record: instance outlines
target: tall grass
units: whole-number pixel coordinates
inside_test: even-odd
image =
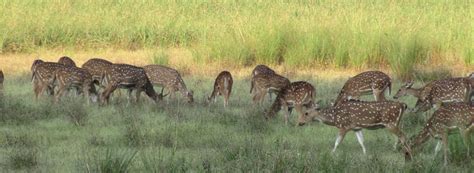
[[[191,50],[197,62],[204,63],[215,61],[239,65],[249,65],[257,63],[282,64],[293,66],[318,66],[367,68],[378,67],[391,67],[395,72],[403,75],[411,72],[416,65],[430,65],[434,62],[450,62],[457,65],[473,66],[471,21],[470,12],[470,1],[464,0],[454,2],[421,0],[417,1],[328,1],[324,0],[312,1],[237,1],[233,0],[215,1],[112,1],[52,1],[15,0],[1,2],[0,13],[4,14],[0,18],[0,52],[30,52],[40,48],[71,47],[85,49],[112,47],[127,49],[181,47]],[[153,60],[163,64],[163,54],[158,53]]]

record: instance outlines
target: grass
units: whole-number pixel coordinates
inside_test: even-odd
[[[72,48],[82,50],[101,50],[107,48],[131,50],[152,49],[155,55],[149,56],[154,63],[164,64],[168,63],[167,54],[162,52],[163,49],[180,48],[192,53],[193,64],[205,64],[213,62],[238,66],[246,66],[262,63],[295,67],[321,68],[326,67],[351,68],[388,68],[401,77],[405,77],[419,67],[439,65],[472,69],[474,59],[472,51],[472,33],[470,29],[471,18],[470,1],[464,0],[453,2],[420,0],[416,1],[342,1],[338,2],[322,0],[312,1],[264,1],[260,2],[227,0],[221,1],[112,1],[49,1],[45,2],[13,0],[0,3],[0,12],[4,14],[0,19],[0,53],[35,52],[40,49]]]
[[[236,78],[229,108],[224,110],[221,97],[216,104],[207,105],[204,103],[206,96],[211,92],[213,81],[205,77],[189,77],[184,79],[189,87],[195,91],[195,104],[189,106],[183,99],[170,101],[168,105],[164,102],[155,104],[144,98],[140,104],[128,104],[125,96],[114,97],[111,105],[103,107],[87,105],[85,99],[64,98],[59,105],[54,105],[51,98],[46,97],[34,102],[29,75],[8,79],[5,84],[5,96],[0,106],[0,169],[6,171],[45,172],[277,172],[417,172],[438,172],[443,171],[468,172],[473,169],[473,161],[466,158],[466,149],[459,134],[455,133],[450,136],[450,165],[443,167],[442,154],[433,155],[436,140],[428,141],[411,162],[405,162],[402,153],[391,148],[396,139],[387,130],[364,131],[368,154],[364,156],[353,132],[349,133],[334,155],[330,152],[337,133],[336,128],[317,123],[312,123],[303,127],[295,127],[296,115],[292,114],[289,126],[284,126],[282,112],[274,120],[264,121],[262,114],[270,105],[268,101],[261,107],[253,107],[249,102],[252,97],[248,94],[249,80]],[[297,76],[292,80],[308,79],[317,89],[317,99],[322,100],[321,104],[328,105],[330,100],[335,98],[344,81],[336,78],[328,79],[318,76],[309,77]],[[402,119],[402,130],[409,136],[415,135],[423,126],[427,118],[422,114],[406,113]],[[411,107],[416,102],[412,97],[401,99]],[[394,81],[394,89],[401,86],[400,81]]]

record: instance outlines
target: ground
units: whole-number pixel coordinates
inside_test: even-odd
[[[337,134],[336,128],[315,122],[302,127],[296,126],[296,113],[292,114],[289,125],[284,125],[282,111],[274,120],[264,121],[263,112],[271,106],[268,100],[262,107],[252,106],[248,78],[240,77],[235,80],[229,108],[225,109],[221,97],[216,104],[206,105],[205,100],[211,91],[213,79],[205,77],[188,76],[184,78],[189,88],[194,90],[196,103],[190,105],[186,103],[184,98],[178,96],[176,100],[166,101],[154,104],[148,99],[142,99],[139,104],[128,103],[124,93],[114,95],[112,104],[102,107],[93,104],[87,105],[85,100],[67,97],[60,103],[55,105],[50,97],[45,96],[38,100],[34,99],[29,75],[20,75],[6,81],[3,100],[0,109],[0,166],[2,170],[35,172],[102,172],[128,170],[132,172],[312,172],[320,171],[329,172],[385,172],[400,171],[437,172],[441,171],[468,172],[473,168],[473,161],[466,158],[466,149],[457,131],[450,136],[450,164],[446,167],[442,167],[442,154],[433,155],[436,140],[429,140],[411,162],[406,162],[400,151],[393,149],[395,137],[386,130],[363,131],[368,154],[364,156],[353,132],[348,134],[335,153],[330,153]],[[320,75],[296,76],[291,80],[309,80],[317,89],[316,100],[321,100],[322,106],[327,106],[336,96],[347,77],[329,79]],[[402,119],[402,131],[410,137],[416,134],[422,127],[429,115],[406,113]],[[412,107],[415,100],[411,97],[400,99]],[[392,91],[392,96],[402,83],[395,81]],[[363,99],[372,100],[371,96]]]

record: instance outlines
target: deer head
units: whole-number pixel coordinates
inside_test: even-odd
[[[415,83],[411,80],[407,82],[398,90],[398,91],[393,98],[396,99],[400,98],[401,97],[405,96],[409,93],[407,92],[409,88],[410,90],[413,85]]]

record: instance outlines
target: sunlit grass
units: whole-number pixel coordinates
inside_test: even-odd
[[[295,67],[327,67],[376,68],[388,68],[401,77],[406,77],[418,66],[441,64],[447,66],[455,65],[469,68],[473,66],[471,21],[470,12],[470,0],[452,2],[438,1],[324,1],[236,1],[232,0],[218,1],[152,1],[49,1],[45,2],[12,0],[1,2],[0,12],[7,15],[0,16],[0,52],[35,52],[40,48],[52,49],[67,47],[96,50],[106,48],[116,48],[130,50],[178,47],[192,52],[194,63],[203,64],[215,62],[240,66],[262,63]]]

